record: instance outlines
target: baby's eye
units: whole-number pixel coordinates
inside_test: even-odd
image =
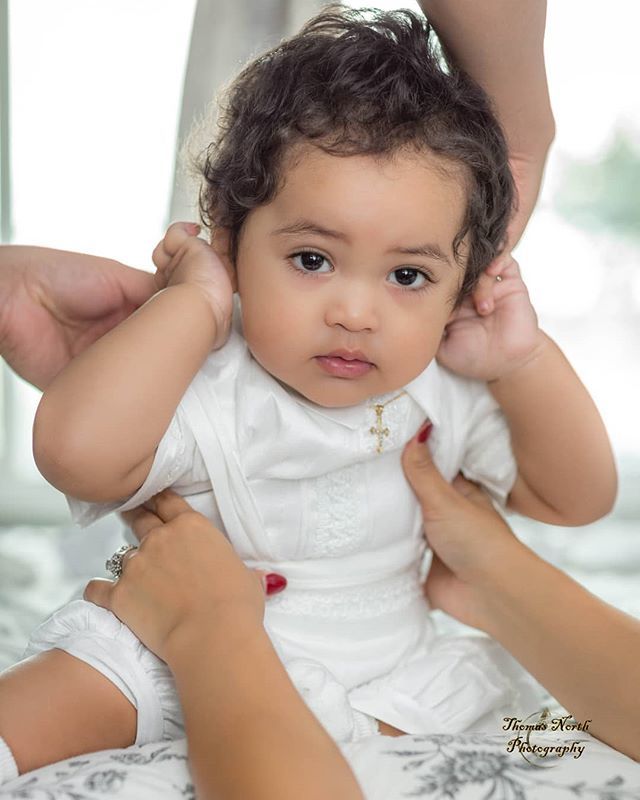
[[[397,284],[404,288],[417,289],[425,288],[428,283],[433,283],[433,280],[424,272],[415,268],[403,267],[393,271],[390,275],[395,276],[397,280]]]
[[[312,251],[302,251],[291,256],[291,260],[301,272],[318,272],[325,261],[328,265],[327,259],[320,254]]]

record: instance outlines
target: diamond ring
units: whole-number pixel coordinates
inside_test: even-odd
[[[128,551],[139,549],[131,544],[124,544],[105,562],[106,569],[113,575],[116,580],[120,578],[122,574],[122,564],[124,556]]]

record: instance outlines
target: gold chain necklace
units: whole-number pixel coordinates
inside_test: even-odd
[[[376,453],[382,453],[383,438],[389,436],[390,432],[388,428],[384,426],[382,419],[384,408],[390,403],[396,400],[407,393],[404,390],[397,395],[384,403],[371,406],[375,412],[376,416],[376,425],[370,428],[369,432],[377,437],[378,441],[377,440]]]

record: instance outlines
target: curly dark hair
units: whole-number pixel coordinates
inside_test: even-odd
[[[480,274],[501,250],[515,197],[505,138],[484,91],[446,55],[427,19],[409,10],[383,11],[371,8],[357,10],[333,3],[307,22],[299,33],[250,62],[228,87],[220,103],[217,135],[201,156],[198,167],[203,179],[199,199],[202,222],[210,229],[220,226],[230,229],[231,258],[235,264],[242,225],[251,210],[272,200],[281,186],[284,156],[294,144],[307,142],[332,155],[390,155],[407,146],[426,153],[430,151],[464,169],[467,198],[466,214],[452,245],[457,262],[463,264],[459,248],[466,236],[468,245],[465,274],[458,301],[472,290]]]

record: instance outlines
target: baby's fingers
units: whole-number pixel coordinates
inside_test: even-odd
[[[506,281],[511,278],[520,276],[519,267],[513,256],[509,253],[498,256],[486,269],[479,279],[472,296],[474,306],[478,314],[482,316],[487,316],[494,312],[496,300],[502,296],[502,290]]]
[[[165,235],[153,251],[152,258],[154,265],[161,271],[167,269],[173,258],[189,238],[197,236],[200,231],[200,225],[188,222],[176,222],[169,226]]]
[[[488,316],[493,312],[494,308],[495,277],[491,276],[485,272],[480,276],[472,295],[474,306],[477,312],[481,316]]]
[[[486,269],[485,274],[494,278],[500,276],[504,279],[519,275],[519,265],[511,253],[502,254],[492,261],[490,265]]]

